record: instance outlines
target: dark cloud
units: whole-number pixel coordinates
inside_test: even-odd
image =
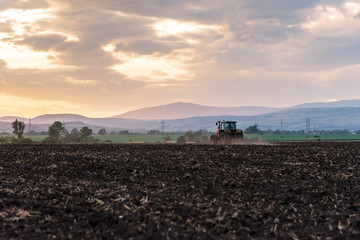
[[[146,17],[167,18],[182,20],[203,22],[204,23],[212,23],[221,21],[222,17],[224,14],[219,7],[226,6],[226,3],[205,0],[201,1],[183,0],[150,0],[146,1],[120,0],[122,1],[114,0],[99,1],[97,0],[72,0],[69,4],[72,8],[79,9],[87,8],[98,9],[109,11],[117,11]],[[233,1],[237,0],[230,0]]]
[[[293,63],[294,69],[297,69],[301,71],[324,71],[332,69],[342,68],[348,66],[360,64],[360,47],[357,40],[354,39],[353,41],[348,40],[344,41],[344,39],[338,37],[329,42],[330,38],[324,39],[316,39],[310,43],[305,47],[303,49],[297,57],[288,61]]]
[[[8,8],[12,6],[12,3],[16,2],[13,0],[3,0],[1,1],[0,2],[0,10],[3,10]]]
[[[44,51],[52,50],[53,49],[58,45],[66,40],[67,38],[63,36],[54,34],[48,34],[44,35],[38,35],[26,37],[24,40],[18,41],[15,44],[26,45],[30,47],[35,50]]]
[[[80,42],[67,42],[60,45],[56,50],[59,51],[56,58],[56,63],[63,65],[69,65],[81,67],[110,67],[115,64],[120,62],[116,59],[109,53],[107,53],[99,47],[89,47],[86,43]]]
[[[110,43],[114,40],[129,43],[129,51],[135,50],[133,46],[144,47],[137,50],[140,52],[150,52],[150,47],[145,45],[148,43],[152,47],[159,46],[154,51],[158,50],[169,51],[164,47],[159,45],[161,44],[150,40],[155,36],[149,20],[136,17],[126,17],[112,13],[85,7],[92,4],[89,3],[79,9],[71,5],[71,9],[66,8],[57,13],[57,18],[62,21],[50,23],[52,27],[59,29],[67,27],[63,30],[75,36],[80,40],[72,42],[66,42],[58,45],[56,50],[60,52],[58,56],[60,63],[66,65],[84,66],[88,65],[95,66],[111,66],[119,63],[119,60],[115,59],[110,53],[106,53],[103,49],[105,45]]]
[[[34,9],[47,8],[50,6],[47,0],[31,0],[27,1],[17,0],[1,0],[0,5],[0,10],[3,10],[9,8],[14,8],[27,10],[25,9]]]
[[[286,19],[287,21],[290,19],[299,19],[299,14],[301,18],[307,12],[303,10],[307,10],[310,9],[320,2],[319,0],[270,0],[272,1],[266,0],[259,0],[255,1],[242,1],[244,10],[248,18],[252,19],[261,18],[271,18]]]

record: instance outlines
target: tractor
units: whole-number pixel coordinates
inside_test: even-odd
[[[236,121],[228,121],[222,120],[224,121],[219,121],[215,124],[218,126],[218,131],[217,129],[216,135],[211,135],[210,140],[211,144],[216,144],[219,142],[222,144],[228,144],[236,142],[243,139],[243,131],[240,129],[236,129]]]

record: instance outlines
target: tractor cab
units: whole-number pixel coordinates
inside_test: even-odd
[[[232,131],[236,130],[236,121],[220,121],[216,124],[218,125],[218,130],[228,130]]]

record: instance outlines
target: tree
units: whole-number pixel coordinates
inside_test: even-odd
[[[77,133],[73,134],[66,134],[63,140],[66,143],[76,142],[80,142],[81,140],[79,134],[75,134]]]
[[[161,134],[160,131],[156,130],[150,130],[150,132],[149,130],[147,134],[155,135],[156,134]]]
[[[262,131],[258,129],[258,125],[255,123],[254,125],[250,126],[244,130],[244,133],[249,134],[257,134],[262,133]]]
[[[170,136],[168,135],[167,134],[164,138],[164,142],[171,141],[172,140]]]
[[[49,128],[48,133],[50,137],[50,138],[56,142],[60,141],[59,140],[61,131],[64,129],[63,124],[59,121],[57,121],[53,123]]]
[[[61,132],[62,136],[63,135],[69,134],[69,133],[67,129],[63,128],[63,130]]]
[[[79,130],[76,128],[75,128],[71,130],[71,134],[79,134]]]
[[[129,133],[130,135],[129,130],[122,130],[117,133],[120,135],[129,135]]]
[[[24,132],[25,126],[24,122],[19,121],[16,119],[13,123],[12,121],[12,126],[14,130],[13,133],[17,135],[18,139],[18,141],[19,143],[22,138]]]
[[[80,138],[85,140],[87,143],[87,139],[93,132],[94,131],[86,126],[85,126],[81,129],[80,130]]]
[[[107,133],[106,129],[102,128],[104,129],[100,129],[98,133],[100,135],[106,135]]]

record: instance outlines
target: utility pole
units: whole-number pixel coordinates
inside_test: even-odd
[[[281,134],[283,131],[283,119],[281,117]]]
[[[31,118],[29,118],[29,136],[31,139]],[[34,133],[34,135],[35,135],[35,134]]]
[[[161,123],[161,133],[164,134],[165,124],[165,123],[163,120]]]
[[[310,132],[310,128],[311,130],[310,125],[310,118],[306,118],[306,133],[309,134]]]

